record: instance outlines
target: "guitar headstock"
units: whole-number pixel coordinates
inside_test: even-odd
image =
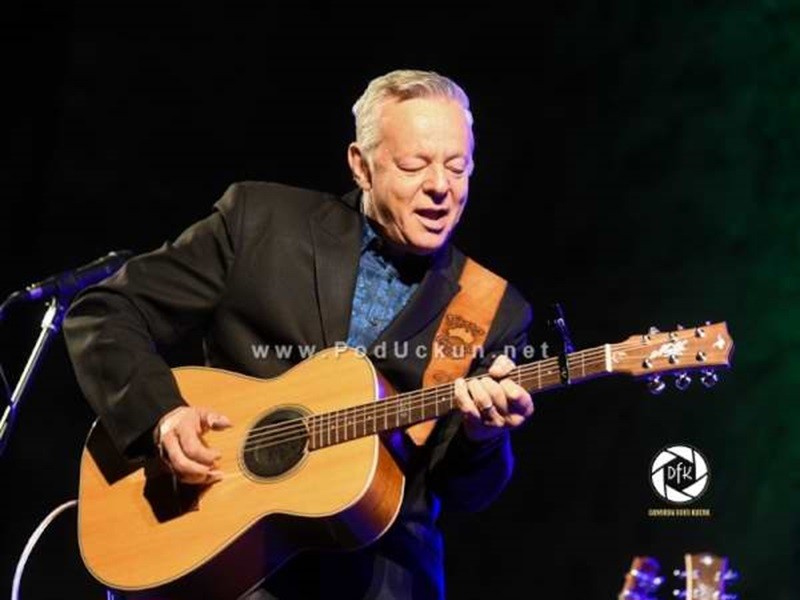
[[[701,554],[685,554],[685,571],[674,571],[675,575],[686,579],[684,590],[675,590],[674,597],[690,600],[736,600],[738,595],[726,593],[726,587],[728,583],[738,579],[738,574],[728,568],[728,559],[708,553]]]
[[[689,328],[680,327],[673,331],[660,332],[653,327],[648,333],[632,336],[620,343],[611,345],[610,350],[610,366],[612,371],[630,374],[636,377],[651,376],[650,390],[657,394],[666,387],[659,377],[666,373],[677,373],[675,384],[681,390],[686,389],[691,382],[690,371],[701,371],[701,381],[705,387],[712,387],[718,380],[714,368],[729,367],[734,345],[725,322],[720,322]]]
[[[618,596],[618,600],[656,600],[653,595],[664,580],[660,575],[660,565],[656,559],[648,556],[636,556],[633,560],[630,568],[628,572],[625,576],[625,580],[621,591]]]

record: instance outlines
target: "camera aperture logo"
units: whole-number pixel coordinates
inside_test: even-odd
[[[673,445],[664,448],[655,455],[650,467],[650,479],[653,489],[660,498],[674,505],[687,505],[699,499],[708,488],[710,480],[710,473],[707,459],[694,447],[687,445]],[[649,516],[710,516],[710,510],[706,509],[677,510],[673,509],[650,509]]]

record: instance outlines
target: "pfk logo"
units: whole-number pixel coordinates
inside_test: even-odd
[[[707,460],[697,449],[687,445],[677,445],[664,448],[655,457],[651,464],[650,472],[652,487],[658,495],[669,502],[676,504],[687,504],[701,497],[708,487],[709,481],[709,472]]]

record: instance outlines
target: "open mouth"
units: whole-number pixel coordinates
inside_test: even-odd
[[[432,232],[438,233],[445,229],[446,223],[446,219],[448,212],[446,209],[420,209],[415,211],[415,213],[425,228]]]

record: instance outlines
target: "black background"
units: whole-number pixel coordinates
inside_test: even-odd
[[[783,413],[796,381],[763,347],[793,348],[777,323],[762,331],[757,324],[770,309],[772,277],[760,277],[771,264],[792,299],[799,288],[791,263],[800,248],[791,201],[796,186],[797,142],[775,142],[769,102],[789,110],[753,55],[768,55],[789,73],[800,72],[785,24],[798,16],[782,3],[648,7],[649,3],[539,3],[523,10],[501,1],[474,8],[426,3],[346,7],[295,2],[278,7],[267,3],[30,3],[10,10],[4,19],[5,89],[0,295],[118,248],[149,251],[204,215],[231,181],[270,180],[341,193],[352,187],[344,150],[354,134],[350,108],[371,78],[396,68],[432,69],[456,79],[471,97],[477,143],[469,206],[455,240],[466,252],[511,280],[540,309],[553,300],[562,302],[578,348],[613,342],[656,325],[663,329],[727,319],[737,343],[736,367],[716,388],[650,397],[641,383],[619,378],[537,396],[537,414],[515,437],[516,476],[500,500],[478,515],[445,515],[447,586],[452,598],[614,598],[634,554],[654,554],[667,572],[681,565],[683,552],[711,551],[728,556],[745,575],[738,589],[750,598],[794,598],[787,573],[796,552],[797,450],[791,442],[798,411]],[[60,337],[51,347],[0,463],[3,510],[0,549],[0,593],[5,595],[21,548],[40,520],[56,505],[76,496],[79,454],[93,415],[80,396]],[[647,467],[658,450],[675,442],[701,448],[711,464],[711,488],[696,506],[712,509],[712,518],[658,519],[646,516],[648,508],[664,507],[650,489]],[[102,592],[79,563],[73,510],[54,523],[34,552],[23,582],[23,598],[101,598]],[[43,305],[16,307],[0,326],[0,360],[15,381],[35,338]],[[796,76],[785,83],[786,98],[795,98]],[[789,247],[768,244],[788,232]],[[742,105],[748,91],[763,104]],[[786,41],[775,50],[767,39]]]

